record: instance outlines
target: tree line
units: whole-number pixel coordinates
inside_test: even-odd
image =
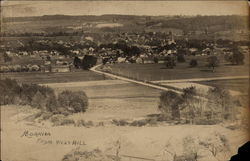
[[[41,109],[42,111],[49,112],[55,114],[63,114],[67,115],[71,113],[85,112],[88,107],[88,97],[84,91],[70,91],[66,90],[56,95],[54,89],[49,87],[35,84],[19,83],[15,80],[6,78],[8,79],[0,79],[0,93],[1,91],[0,100],[0,105],[16,104],[17,105],[28,105],[34,108]]]
[[[179,94],[173,91],[165,91],[161,93],[160,98],[160,102],[158,107],[161,112],[166,120],[183,120],[188,123],[195,124],[205,124],[203,123],[211,124],[215,124],[222,121],[227,120],[231,120],[235,119],[237,112],[236,106],[240,103],[234,97],[230,95],[229,91],[218,87],[211,88],[205,93],[201,96],[197,91],[196,87],[189,87],[184,89],[183,88],[183,93]]]

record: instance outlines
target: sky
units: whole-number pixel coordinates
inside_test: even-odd
[[[232,0],[224,1],[226,0],[201,1],[197,0],[193,1],[184,0],[186,1],[133,1],[72,1],[50,1],[1,1],[2,15],[4,17],[19,17],[32,16],[53,15],[57,14],[72,15],[94,15],[113,14],[136,15],[148,15],[152,16],[167,15],[247,15],[249,14],[247,1]]]

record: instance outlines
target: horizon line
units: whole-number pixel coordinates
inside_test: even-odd
[[[188,14],[186,15],[182,14],[170,15],[148,15],[126,14],[100,14],[102,15],[95,14],[97,15],[93,14],[88,14],[78,15],[62,14],[47,14],[49,15],[44,14],[46,15],[26,16],[14,16],[4,17],[2,14],[2,18],[22,18],[35,17],[52,16],[69,16],[73,17],[88,16],[98,16],[96,17],[105,16],[130,16],[147,17],[178,17],[176,16],[183,17],[195,17],[202,16],[200,17],[205,16],[247,16],[249,15],[241,14],[222,14],[220,15],[216,14],[212,15],[211,13],[211,15],[201,14],[192,15]]]

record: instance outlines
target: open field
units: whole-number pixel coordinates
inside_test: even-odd
[[[12,73],[0,73],[1,79],[8,78],[15,79],[19,82],[30,83],[35,83],[39,84],[50,83],[70,82],[86,81],[97,80],[99,80],[110,79],[108,78],[90,71],[76,71],[76,72],[56,73],[50,73],[36,72],[32,72]]]
[[[153,81],[160,80],[171,80],[180,79],[201,78],[217,77],[232,76],[242,76],[249,75],[249,67],[248,65],[238,66],[222,65],[218,67],[216,67],[215,72],[213,72],[208,68],[203,66],[199,61],[199,66],[195,68],[189,68],[188,63],[177,63],[177,66],[173,69],[166,69],[165,65],[163,64],[116,64],[111,66],[112,70],[112,73],[117,74],[128,77],[141,80]]]
[[[144,117],[149,114],[158,113],[157,109],[158,105],[159,97],[161,91],[151,88],[123,81],[117,80],[104,80],[102,81],[91,81],[70,83],[64,83],[46,84],[51,88],[55,89],[56,93],[58,93],[64,90],[69,90],[73,91],[82,90],[86,93],[89,99],[89,107],[86,113],[82,114],[75,114],[71,117],[82,118],[87,118],[93,120],[100,120],[126,118]]]
[[[249,79],[232,79],[230,80],[221,80],[205,81],[197,82],[197,83],[210,86],[214,86],[214,87],[216,86],[224,88],[230,90],[238,91],[245,94],[249,93]]]
[[[158,161],[167,160],[173,160],[171,155],[165,151],[167,149],[179,155],[183,154],[184,148],[183,139],[193,136],[196,142],[203,141],[212,138],[212,141],[216,135],[220,134],[227,139],[230,150],[224,153],[218,153],[218,157],[227,160],[236,153],[239,146],[246,142],[248,138],[247,132],[243,128],[238,128],[233,130],[228,128],[228,124],[210,125],[180,125],[160,124],[140,127],[126,126],[118,126],[107,124],[103,126],[81,127],[76,127],[71,125],[59,126],[52,126],[48,121],[36,122],[30,122],[25,119],[30,115],[34,115],[37,110],[29,107],[17,106],[10,105],[1,107],[1,135],[3,160],[10,160],[21,161],[25,160],[40,161],[49,161],[53,156],[53,161],[61,161],[64,156],[73,151],[79,152],[90,151],[97,148],[109,155],[115,155],[117,147],[116,143],[119,141],[121,146],[120,151],[120,155],[126,155],[151,159]],[[135,119],[158,113],[157,108],[160,91],[155,89],[119,80],[96,80],[94,81],[86,81],[59,83],[51,81],[45,84],[53,88],[58,93],[64,90],[73,90],[71,91],[81,90],[85,91],[89,98],[89,109],[84,113],[79,113],[68,116],[72,120],[89,120],[99,122],[111,121],[113,119]],[[218,161],[212,156],[210,152],[203,149],[198,148],[199,161]],[[25,136],[21,137],[26,130],[29,132],[45,132],[50,133],[50,136],[37,136],[29,137]],[[122,157],[121,161],[136,161],[139,159],[131,159]],[[83,145],[75,145],[71,143],[75,141],[83,143]],[[62,75],[67,73],[57,73]],[[171,145],[170,149],[166,145]],[[30,149],[36,149],[31,152]]]

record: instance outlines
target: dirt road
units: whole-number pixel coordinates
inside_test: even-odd
[[[225,77],[218,77],[202,78],[186,79],[169,80],[151,81],[153,82],[156,83],[175,83],[188,82],[192,82],[207,81],[220,80],[235,79],[249,79],[249,76],[229,76]]]
[[[178,90],[170,89],[171,88],[163,87],[158,85],[152,84],[145,82],[139,81],[132,79],[121,76],[118,76],[114,74],[108,73],[101,71],[96,70],[97,66],[98,67],[102,65],[100,64],[98,65],[97,65],[91,68],[90,70],[97,73],[106,75],[107,76],[117,79],[119,79],[125,81],[134,83],[142,85],[149,87],[150,87],[166,91],[169,90],[173,91],[177,93],[182,93]]]

